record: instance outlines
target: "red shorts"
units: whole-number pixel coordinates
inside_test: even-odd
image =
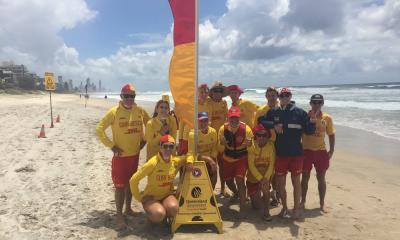
[[[139,155],[135,155],[133,156],[122,157],[114,156],[112,159],[112,180],[116,188],[121,188],[125,187],[126,184],[129,184],[129,181],[133,174],[137,171],[139,159]]]
[[[230,180],[236,177],[240,177],[244,179],[245,178],[248,167],[248,162],[247,157],[245,157],[233,162],[229,162],[225,160],[223,162],[223,179],[226,180]]]
[[[250,195],[250,197],[255,195],[255,194],[261,190],[261,187],[259,182],[255,183],[252,183],[248,181],[246,181],[247,193],[249,197]]]
[[[309,172],[312,170],[312,166],[313,164],[315,168],[318,175],[321,174],[325,174],[326,170],[329,168],[329,158],[328,154],[326,150],[319,150],[315,151],[311,150],[304,150],[304,157],[303,168],[303,172]]]
[[[304,156],[278,156],[276,157],[275,170],[275,174],[279,176],[286,175],[289,170],[293,176],[296,176],[302,173],[303,163]]]

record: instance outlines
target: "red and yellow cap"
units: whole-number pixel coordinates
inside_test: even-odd
[[[243,93],[243,89],[241,88],[237,85],[230,85],[229,87],[228,85],[228,90],[231,91],[238,91],[241,95]]]
[[[131,94],[135,93],[135,89],[133,85],[129,84],[127,84],[123,86],[121,90],[121,94]]]
[[[164,135],[160,137],[160,144],[169,143],[174,143],[175,145],[175,139],[170,135]]]
[[[269,130],[265,128],[262,124],[258,124],[252,129],[253,131],[254,136],[258,135],[257,134],[257,133],[265,131],[267,135],[267,138],[270,138],[271,136],[271,134]]]
[[[282,87],[279,93],[280,94],[286,93],[291,94],[291,90],[288,88],[284,87],[283,89]]]
[[[228,111],[228,115],[229,119],[231,117],[240,117],[240,109],[238,107],[234,106],[232,106]]]

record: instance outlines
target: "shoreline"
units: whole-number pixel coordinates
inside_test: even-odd
[[[122,236],[115,230],[115,212],[114,191],[111,179],[111,151],[102,145],[95,135],[95,126],[106,112],[116,102],[90,99],[86,109],[83,100],[76,95],[66,94],[54,94],[53,116],[60,114],[61,122],[55,124],[55,128],[48,128],[50,111],[49,107],[48,96],[40,95],[8,96],[0,95],[1,106],[0,113],[1,134],[6,138],[0,145],[0,182],[0,239],[115,239]],[[218,234],[204,226],[182,226],[173,237],[167,228],[162,226],[148,226],[141,204],[133,200],[132,207],[136,215],[127,219],[129,225],[133,230],[127,233],[126,239],[156,238],[195,239],[203,238],[212,239],[280,239],[396,239],[400,233],[400,210],[397,205],[400,186],[398,179],[399,165],[386,162],[381,158],[366,154],[360,155],[355,149],[352,138],[361,132],[343,129],[343,134],[349,134],[338,141],[344,144],[338,144],[327,174],[327,196],[326,203],[329,213],[322,216],[318,209],[319,205],[314,169],[310,181],[307,203],[301,220],[295,221],[277,217],[281,207],[270,209],[274,220],[268,223],[261,220],[261,214],[248,205],[248,217],[239,221],[237,217],[238,204],[229,205],[229,199],[216,196],[224,224],[223,234]],[[380,142],[382,139],[360,135],[364,139],[358,143],[369,149],[372,140]],[[289,209],[293,206],[292,189],[288,175],[287,185]],[[47,138],[38,139],[37,136],[44,122]],[[148,111],[152,111],[154,105],[137,102]],[[140,166],[145,162],[145,149],[140,156]],[[140,184],[140,189],[144,189],[145,179]],[[343,135],[340,127],[338,134]]]

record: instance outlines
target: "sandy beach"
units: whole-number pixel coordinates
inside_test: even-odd
[[[296,221],[274,217],[273,221],[268,223],[262,220],[259,213],[249,208],[248,218],[240,221],[236,218],[237,204],[229,206],[226,199],[219,199],[221,215],[224,221],[224,234],[218,234],[211,228],[200,226],[182,226],[175,235],[171,235],[165,226],[149,227],[141,206],[137,201],[132,204],[137,216],[128,218],[128,224],[133,230],[122,235],[115,230],[114,216],[115,212],[113,187],[111,179],[111,151],[102,145],[95,135],[95,126],[107,109],[117,103],[103,99],[89,99],[86,109],[84,100],[77,95],[53,94],[53,117],[60,115],[61,122],[50,128],[50,111],[48,94],[40,95],[8,95],[0,94],[0,121],[1,129],[0,154],[0,239],[115,239],[119,237],[126,239],[148,238],[153,239],[197,239],[201,238],[220,239],[398,239],[400,235],[400,210],[399,205],[400,179],[399,141],[391,140],[363,131],[337,126],[337,147],[327,174],[328,187],[326,199],[329,213],[321,215],[319,211],[319,203],[314,170],[310,181],[307,205],[301,220]],[[292,206],[292,188],[288,177],[288,194],[289,206]],[[151,114],[153,110],[153,103],[139,102]],[[37,138],[42,124],[45,124],[46,138]],[[272,209],[272,215],[277,215],[280,208]],[[141,153],[141,164],[145,159],[145,152]]]

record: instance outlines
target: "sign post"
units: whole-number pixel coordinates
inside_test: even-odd
[[[179,210],[172,222],[171,231],[173,234],[181,225],[190,224],[209,224],[214,225],[219,233],[222,233],[223,224],[215,197],[213,191],[211,183],[205,163],[202,161],[194,161],[192,172],[187,172],[184,174],[184,178],[178,189],[178,194]]]
[[[50,101],[51,119],[51,124],[50,128],[53,128],[54,126],[53,121],[52,104],[51,92],[56,90],[56,85],[54,79],[54,74],[51,72],[45,72],[44,83],[45,81],[45,90],[49,91],[50,97]]]

